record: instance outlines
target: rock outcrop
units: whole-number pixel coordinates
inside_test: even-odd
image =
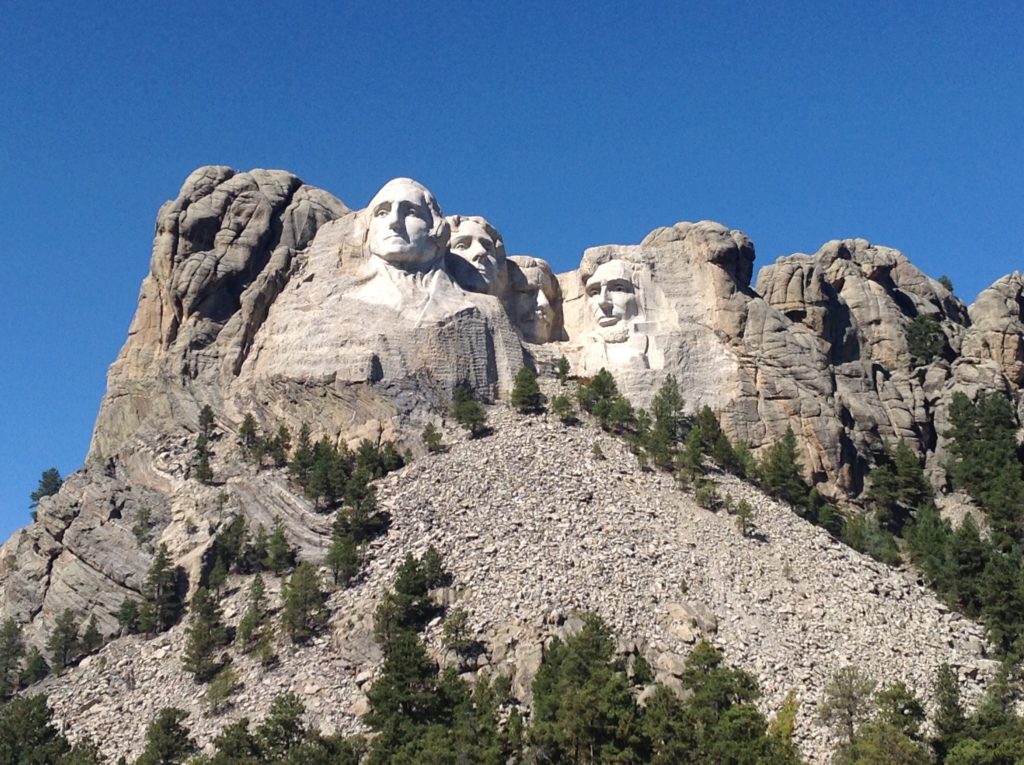
[[[472,269],[477,289],[464,284],[466,265],[448,251],[449,224],[430,192],[409,178],[390,182],[359,212],[284,171],[197,169],[158,215],[152,262],[126,342],[110,373],[86,466],[38,506],[38,519],[0,548],[0,614],[22,622],[29,642],[40,647],[62,610],[95,616],[107,637],[117,632],[113,614],[124,597],[137,595],[160,543],[194,586],[214,537],[234,515],[267,527],[278,521],[305,560],[322,561],[331,525],[280,471],[256,471],[241,459],[236,436],[245,414],[340,444],[381,436],[422,455],[419,433],[427,422],[441,424],[455,386],[466,382],[487,402],[503,397],[523,363],[545,371],[563,354],[581,378],[608,367],[633,403],[646,406],[667,375],[674,375],[691,409],[710,405],[730,437],[762,449],[793,428],[807,477],[838,501],[855,500],[877,455],[894,439],[906,440],[924,458],[935,485],[943,486],[949,402],[954,392],[1003,391],[1024,407],[1024,278],[1015,273],[997,282],[969,309],[896,251],[857,239],[829,242],[813,255],[793,254],[763,268],[752,287],[754,247],[743,233],[706,220],[656,229],[638,244],[588,248],[578,270],[555,277],[544,260],[504,256],[504,242],[490,223],[469,227],[490,260]],[[699,509],[665,477],[641,472],[621,444],[541,418],[526,421],[497,410],[497,435],[423,460],[382,482],[379,497],[395,518],[389,535],[373,544],[366,582],[332,596],[333,632],[306,654],[285,652],[280,671],[248,666],[235,711],[258,716],[274,689],[302,691],[315,723],[355,730],[380,654],[369,639],[372,606],[404,555],[437,544],[459,579],[458,598],[489,651],[476,666],[511,672],[523,701],[548,636],[574,629],[576,610],[597,610],[623,635],[623,657],[644,655],[671,686],[693,641],[708,636],[764,683],[769,712],[795,687],[806,702],[800,737],[811,755],[824,751],[825,737],[810,717],[827,676],[844,664],[878,667],[924,692],[938,662],[958,665],[967,694],[976,696],[990,670],[979,628],[949,613],[908,576],[865,560],[741,483],[719,476],[720,488],[755,505],[759,538],[739,537],[729,519]],[[177,669],[181,627],[151,643],[118,640],[102,651],[110,673],[93,660],[50,686],[59,713],[87,733],[126,710],[167,703],[197,709],[196,691]],[[192,476],[200,410],[208,405],[216,415],[210,445],[217,486],[203,486]],[[921,316],[936,322],[943,339],[937,356],[917,364],[906,331]],[[112,753],[136,752],[145,715],[135,715],[136,728],[105,744]],[[322,664],[338,671],[329,683],[312,678],[307,667]],[[599,437],[609,462],[586,458]],[[204,721],[198,731],[208,742],[214,723]],[[436,623],[428,634],[442,661],[438,640]]]
[[[394,518],[389,533],[371,544],[366,577],[354,587],[332,592],[330,630],[303,650],[278,642],[281,665],[261,668],[250,655],[232,655],[243,686],[224,715],[207,718],[199,687],[181,667],[184,626],[148,642],[135,637],[115,642],[80,667],[45,685],[59,716],[75,735],[94,735],[110,755],[139,753],[147,719],[163,705],[191,710],[190,727],[204,745],[229,719],[264,716],[274,694],[292,690],[307,704],[309,723],[328,730],[358,731],[368,689],[380,667],[381,653],[372,638],[372,612],[406,554],[437,546],[456,580],[444,600],[469,611],[472,636],[485,644],[486,652],[470,664],[457,662],[441,646],[441,624],[429,625],[426,636],[434,656],[466,673],[507,673],[523,702],[549,636],[579,629],[578,611],[596,611],[619,633],[618,651],[625,660],[644,655],[662,682],[678,687],[685,656],[698,639],[711,640],[732,663],[753,672],[764,690],[761,708],[773,715],[791,689],[801,699],[798,740],[811,762],[824,762],[833,743],[814,714],[826,681],[840,667],[850,665],[889,683],[899,679],[927,697],[935,666],[946,661],[958,669],[966,699],[973,702],[996,664],[985,657],[981,628],[948,611],[908,573],[890,569],[848,549],[783,506],[731,477],[715,476],[720,491],[754,506],[755,535],[743,536],[729,514],[702,509],[667,476],[642,471],[625,444],[590,425],[567,428],[552,416],[524,417],[502,407],[489,411],[494,434],[474,442],[446,429],[449,453],[424,457],[378,483],[379,502]],[[254,471],[250,466],[226,478],[225,489],[241,509],[256,495],[268,503],[288,488],[283,471]],[[304,555],[320,561],[329,529],[304,499],[289,518],[289,531],[305,525]],[[244,610],[245,580],[233,578],[225,613],[236,623]],[[280,581],[267,576],[271,601],[276,601]],[[591,457],[593,442],[600,442],[605,458]],[[112,720],[119,720],[119,735],[109,735]]]

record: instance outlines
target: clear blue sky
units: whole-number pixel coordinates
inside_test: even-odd
[[[423,3],[44,3],[7,0],[0,30],[0,314],[0,394],[0,537],[28,520],[28,497],[43,470],[54,464],[65,474],[81,466],[109,366],[123,342],[148,263],[155,214],[193,168],[207,163],[288,169],[359,208],[387,178],[409,174],[433,189],[446,211],[485,215],[503,231],[510,252],[542,256],[562,270],[574,267],[587,245],[637,242],[649,229],[681,220],[713,219],[746,232],[756,244],[759,265],[796,251],[812,252],[828,239],[858,236],[901,249],[929,275],[949,274],[966,302],[1001,275],[1024,265],[1024,12],[1019,2],[786,3]]]

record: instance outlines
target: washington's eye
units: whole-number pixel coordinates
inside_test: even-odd
[[[373,213],[374,217],[382,217],[386,216],[390,209],[386,207],[379,207]]]

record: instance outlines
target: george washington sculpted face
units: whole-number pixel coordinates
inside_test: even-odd
[[[366,242],[368,253],[401,270],[418,271],[441,267],[444,248],[447,242],[448,226],[433,195],[422,185],[408,178],[399,178],[388,182],[374,197],[368,206],[369,220]]]

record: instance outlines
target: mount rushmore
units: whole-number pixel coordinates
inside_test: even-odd
[[[151,265],[126,344],[113,366],[89,453],[93,462],[115,458],[133,438],[160,433],[168,423],[193,423],[204,403],[235,424],[249,411],[294,427],[305,420],[317,431],[347,440],[378,431],[418,447],[412,435],[443,411],[456,385],[465,382],[488,401],[510,390],[514,373],[525,363],[543,371],[564,355],[582,378],[608,368],[635,405],[646,405],[667,374],[675,375],[690,407],[711,406],[731,439],[746,441],[755,451],[793,428],[808,478],[828,497],[853,497],[862,490],[865,473],[886,443],[902,439],[924,458],[936,483],[941,483],[947,403],[951,390],[999,390],[1017,397],[1022,375],[1021,276],[1014,273],[984,291],[971,311],[939,282],[926,276],[897,251],[856,238],[826,243],[816,254],[786,256],[762,268],[753,285],[754,245],[743,233],[706,220],[655,229],[639,245],[606,245],[585,250],[577,270],[556,275],[543,259],[507,253],[496,223],[477,215],[445,215],[431,192],[410,178],[390,180],[360,212],[286,172],[203,167],[188,177],[177,198],[160,208]],[[906,325],[920,315],[939,322],[943,336],[941,355],[916,366],[907,347]]]

